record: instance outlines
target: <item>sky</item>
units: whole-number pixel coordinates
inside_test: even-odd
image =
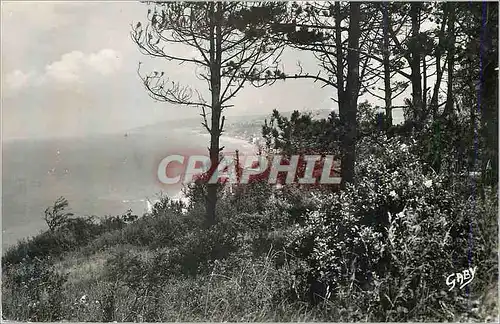
[[[130,37],[131,26],[142,20],[144,24],[148,6],[140,3],[131,1],[119,2],[83,2],[79,1],[55,2],[27,2],[1,1],[1,34],[2,139],[74,136],[84,136],[97,133],[113,133],[161,121],[199,116],[200,111],[195,107],[180,107],[151,99],[143,87],[137,74],[138,63],[143,61],[147,68],[164,70],[171,79],[188,84],[196,83],[193,67],[186,64],[178,66],[142,55]],[[269,87],[257,89],[247,85],[231,103],[235,106],[226,111],[228,116],[237,115],[269,113],[275,108],[281,111],[331,109],[337,105],[329,98],[336,96],[334,90],[308,80],[288,80]],[[305,68],[315,66],[315,60],[310,53],[289,53],[283,57],[283,66],[295,67],[296,60],[301,60]],[[189,53],[190,48],[179,48],[180,52]]]

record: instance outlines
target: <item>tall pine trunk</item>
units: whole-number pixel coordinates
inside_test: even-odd
[[[449,46],[448,52],[447,71],[448,77],[448,81],[447,96],[446,103],[443,115],[445,117],[453,113],[454,107],[454,99],[453,88],[454,76],[455,54],[455,11],[454,4],[455,3],[451,2],[447,4],[449,8],[448,32],[449,34],[448,46]]]
[[[357,125],[356,114],[357,116],[357,106],[359,85],[359,64],[360,60],[359,55],[360,21],[360,2],[351,2],[349,13],[350,17],[348,37],[347,67],[348,67],[346,87],[344,101],[341,107],[344,111],[340,113],[341,121],[345,128],[342,140],[342,155],[341,168],[342,186],[345,187],[345,183],[354,183],[354,174],[356,151]]]
[[[221,45],[222,37],[220,17],[221,11],[221,3],[211,4],[210,37],[210,62],[212,62],[210,69],[211,77],[210,82],[212,99],[211,102],[211,120],[210,145],[209,152],[211,164],[210,175],[215,171],[219,163],[220,144],[219,141],[222,130],[220,122],[222,111],[220,100],[221,84],[221,60],[222,52]],[[207,224],[210,226],[216,223],[217,183],[208,183],[206,197],[206,210]]]
[[[421,80],[420,61],[421,63],[421,47],[419,43],[420,23],[420,17],[421,3],[412,2],[410,6],[410,13],[412,24],[412,30],[411,61],[410,65],[411,71],[412,97],[412,101],[414,112],[414,117],[417,128],[422,127],[423,117],[422,89]]]
[[[439,40],[438,45],[435,51],[436,69],[437,77],[432,94],[430,103],[430,107],[432,111],[432,115],[434,122],[438,117],[438,105],[439,91],[444,71],[444,68],[441,68],[442,50],[443,45],[445,41],[444,37],[445,27],[447,24],[448,14],[450,2],[448,2],[443,4],[443,18],[440,29],[439,36]]]
[[[389,4],[384,2],[383,17],[384,17],[383,25],[384,23],[383,32],[383,58],[384,80],[385,109],[386,121],[386,128],[390,128],[393,122],[392,115],[392,94],[390,68],[390,62],[389,39],[389,34],[390,18],[389,14],[388,9]]]
[[[479,118],[481,132],[480,136],[480,146],[483,151],[481,158],[482,184],[497,185],[498,181],[498,71],[494,70],[498,67],[498,48],[494,41],[495,35],[498,30],[498,21],[488,17],[488,13],[494,10],[498,11],[498,3],[491,3],[485,3],[482,5],[487,7],[483,11],[487,18],[482,37],[483,41],[481,45],[482,46],[483,68],[480,88],[481,98],[481,114]]]

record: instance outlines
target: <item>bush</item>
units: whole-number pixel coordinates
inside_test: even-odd
[[[2,258],[2,268],[22,262],[26,259],[31,260],[35,258],[45,259],[48,256],[59,257],[65,253],[86,245],[93,239],[100,235],[102,231],[100,226],[94,222],[92,218],[80,218],[75,218],[69,219],[63,224],[52,231],[43,232],[31,238],[19,241],[16,245],[9,248],[7,250]]]
[[[148,246],[152,248],[170,247],[180,245],[189,231],[202,227],[202,219],[192,213],[185,214],[181,211],[181,207],[171,203],[168,197],[164,197],[160,202],[156,204],[151,215],[146,215],[128,226],[124,227],[122,231],[123,233],[124,243],[142,246]]]
[[[2,267],[4,268],[10,265],[21,263],[24,259],[31,260],[35,258],[44,259],[48,256],[58,257],[65,253],[86,245],[105,231],[110,229],[113,222],[106,219],[100,223],[96,222],[95,217],[71,217],[75,214],[64,212],[68,206],[67,200],[61,197],[50,207],[45,210],[45,217],[49,230],[41,233],[30,238],[20,240],[15,246],[9,247],[2,257]]]
[[[464,215],[463,199],[447,186],[449,180],[446,175],[424,173],[425,168],[416,156],[408,150],[408,145],[395,138],[366,138],[360,145],[360,155],[362,159],[357,165],[356,184],[339,193],[317,194],[316,201],[320,208],[307,213],[305,226],[297,226],[289,236],[288,246],[299,256],[307,260],[307,267],[302,271],[327,286],[323,297],[337,302],[341,309],[358,309],[361,314],[370,311],[374,320],[405,321],[411,318],[434,318],[449,319],[449,313],[441,304],[458,306],[457,298],[462,291],[447,292],[444,278],[450,273],[467,267],[467,239],[469,226]],[[488,254],[476,250],[473,264],[478,265],[491,258],[491,243]],[[344,305],[339,301],[347,301]]]
[[[44,214],[44,218],[48,226],[50,231],[54,231],[66,225],[68,221],[74,214],[66,211],[66,210],[69,205],[67,200],[63,197],[59,197],[55,202],[53,206],[46,208]]]
[[[16,320],[41,321],[57,321],[63,318],[64,299],[63,296],[63,286],[68,277],[59,273],[54,270],[49,260],[43,260],[36,258],[31,262],[27,262],[19,264],[8,269],[6,273],[3,273],[3,313],[7,318]]]
[[[48,256],[52,255],[53,256],[60,255],[65,252],[65,246],[60,245],[60,241],[52,232],[44,232],[31,238],[21,240],[15,245],[8,248],[2,257],[2,269],[5,269],[9,267],[23,262],[27,260],[31,260],[35,258],[44,259]]]

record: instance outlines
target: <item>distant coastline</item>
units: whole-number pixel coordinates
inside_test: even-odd
[[[30,237],[47,228],[42,218],[43,211],[54,203],[55,199],[61,196],[67,198],[72,211],[78,216],[93,215],[100,217],[107,215],[119,215],[130,209],[136,214],[141,214],[145,209],[145,200],[148,196],[153,202],[161,192],[175,199],[181,198],[179,188],[163,188],[156,181],[154,169],[161,158],[174,151],[199,151],[208,153],[209,135],[198,126],[184,125],[173,128],[170,121],[167,125],[163,122],[156,125],[114,134],[95,134],[84,137],[74,137],[23,139],[10,140],[3,143],[2,214],[2,245],[4,249],[21,239]],[[243,138],[225,134],[220,139],[221,146],[225,146],[225,153],[231,155],[237,149],[243,154],[252,154],[256,148]]]

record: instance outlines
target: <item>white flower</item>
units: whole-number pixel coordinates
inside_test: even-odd
[[[432,180],[427,180],[424,182],[424,186],[428,188],[430,188],[432,185]]]
[[[397,193],[393,190],[391,191],[390,191],[389,195],[394,198],[398,197],[397,196]]]
[[[85,303],[87,300],[87,295],[83,295],[80,299],[80,303]]]
[[[408,183],[408,186],[412,186],[413,185],[413,181],[411,179]]]
[[[400,146],[401,150],[406,152],[408,147],[406,144],[403,144]]]

